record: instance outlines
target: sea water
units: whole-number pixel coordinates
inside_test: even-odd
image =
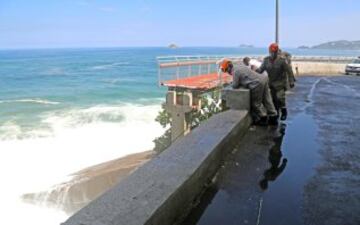
[[[2,220],[4,224],[32,224],[45,225],[58,224],[67,219],[68,215],[55,208],[50,208],[40,202],[36,205],[24,203],[21,199],[22,194],[48,191],[56,187],[56,185],[71,179],[71,174],[86,167],[134,153],[153,149],[153,139],[163,134],[164,129],[154,120],[161,108],[166,89],[157,86],[157,71],[156,56],[177,55],[266,55],[266,49],[251,48],[247,49],[235,48],[182,48],[178,49],[156,48],[108,48],[106,49],[48,49],[26,50],[0,50],[0,166],[1,187],[0,196],[2,207]],[[352,51],[333,51],[297,50],[288,50],[294,54],[303,55],[358,56],[360,52]]]

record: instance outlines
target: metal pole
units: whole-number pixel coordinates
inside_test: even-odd
[[[279,0],[276,0],[276,35],[275,40],[278,45],[279,43]]]

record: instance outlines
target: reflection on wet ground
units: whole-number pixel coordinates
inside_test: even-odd
[[[336,109],[336,104],[343,105],[344,96],[349,100],[359,100],[356,91],[356,86],[350,86],[349,78],[301,78],[294,94],[290,94],[288,98],[291,115],[288,121],[278,127],[252,127],[229,156],[220,170],[216,180],[202,197],[198,206],[194,208],[182,224],[186,225],[199,224],[209,225],[254,224],[298,225],[307,224],[345,224],[359,224],[360,191],[350,186],[355,184],[360,185],[360,174],[353,169],[359,167],[359,162],[353,159],[349,169],[353,172],[352,176],[344,179],[350,185],[340,191],[333,188],[341,186],[337,180],[322,176],[325,170],[331,170],[331,175],[336,171],[344,171],[343,166],[336,165],[326,166],[328,155],[324,146],[334,138],[341,140],[348,140],[348,137],[341,133],[341,127],[336,120],[345,110],[346,117],[354,117],[352,110],[359,110],[360,106],[354,106],[342,111]],[[348,189],[352,191],[354,196],[349,205],[342,203],[341,212],[349,215],[347,219],[342,218],[337,208],[333,202],[321,197],[319,190],[325,190],[330,198],[335,194],[339,199],[341,191],[343,198],[347,198],[346,192]],[[358,159],[360,155],[359,138],[345,143],[359,151],[344,150],[336,156],[349,154]],[[343,87],[346,91],[340,91],[331,100],[331,105],[327,105],[330,90],[334,91],[337,86]],[[349,122],[358,123],[353,120],[346,120],[348,126],[360,131],[360,126],[355,126]],[[332,143],[339,149],[341,145]],[[334,216],[330,214],[323,212],[333,212]],[[329,124],[326,120],[335,122]],[[360,83],[360,79],[354,81]]]
[[[195,209],[197,216],[191,216],[198,218],[196,222],[194,218],[186,220],[183,224],[251,224],[303,224],[301,206],[302,190],[306,181],[312,173],[317,155],[317,146],[315,140],[316,128],[311,117],[302,114],[298,116],[286,128],[286,124],[282,124],[277,128],[269,128],[253,127],[238,146],[238,151],[231,155],[221,170],[217,181],[203,197],[199,209]]]
[[[293,119],[285,136],[282,150],[285,156],[288,160],[288,166],[281,176],[269,187],[267,191],[263,193],[263,202],[261,211],[259,213],[259,224],[274,224],[274,218],[277,224],[290,224],[297,225],[304,224],[302,217],[302,195],[303,189],[307,181],[314,173],[315,166],[319,159],[318,153],[318,145],[315,139],[316,138],[317,128],[312,117],[306,114],[300,114]]]
[[[260,186],[262,190],[267,190],[268,188],[269,182],[275,181],[278,176],[283,172],[286,167],[287,163],[287,157],[282,159],[283,153],[282,155],[281,147],[286,128],[286,123],[285,125],[284,123],[280,125],[280,132],[279,130],[280,135],[278,137],[274,137],[274,145],[270,150],[268,159],[271,165],[271,167],[264,172],[264,177],[259,183]]]

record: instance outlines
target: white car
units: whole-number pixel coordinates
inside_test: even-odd
[[[356,59],[352,62],[353,63],[347,65],[346,68],[345,73],[347,74],[345,75],[354,74],[360,75],[360,57]]]

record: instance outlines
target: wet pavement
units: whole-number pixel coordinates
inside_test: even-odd
[[[182,225],[228,225],[237,224],[314,225],[360,225],[360,77],[342,76],[340,77],[303,77],[298,80],[296,88],[288,96],[288,104],[290,115],[287,121],[278,127],[251,127],[249,131],[229,156],[220,170],[214,182],[201,198],[199,203],[183,221]]]

